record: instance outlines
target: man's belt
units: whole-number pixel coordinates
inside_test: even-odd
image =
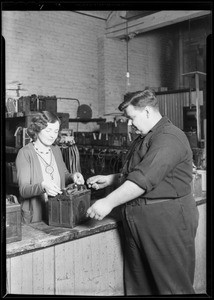
[[[164,199],[166,198],[162,199],[155,199],[141,198],[145,203],[146,205],[159,203],[168,201],[172,201],[176,199],[177,198],[170,198]]]
[[[146,205],[155,204],[168,201],[172,201],[177,199],[179,198],[172,198],[156,199],[140,198],[138,198],[127,202],[126,205],[130,205],[132,206],[139,205],[143,203]]]
[[[142,204],[142,203],[146,205],[155,204],[163,202],[172,201],[178,200],[178,199],[186,201],[191,195],[192,197],[192,193],[189,194],[181,197],[171,198],[154,199],[143,197],[139,197],[133,200],[126,202],[126,205],[131,205],[133,206]]]

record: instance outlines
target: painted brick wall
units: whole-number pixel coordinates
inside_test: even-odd
[[[34,94],[51,96],[77,98],[83,104],[91,106],[93,112],[92,117],[103,117],[104,113],[118,112],[117,108],[127,90],[125,77],[127,65],[126,54],[126,42],[122,40],[109,39],[105,38],[105,21],[66,11],[2,11],[2,33],[6,42],[6,83],[18,80],[27,91],[20,94],[29,95]],[[130,83],[129,90],[138,90],[148,86],[161,86],[160,55],[159,35],[152,33],[133,38],[129,42],[129,61]],[[58,112],[69,112],[71,118],[75,118],[78,106],[77,101],[67,100],[58,100],[57,107]],[[89,123],[85,124],[79,123],[78,130],[92,131],[98,129],[97,123]],[[70,122],[70,128],[77,129],[76,124]]]
[[[117,108],[123,99],[123,95],[128,91],[143,90],[146,86],[157,87],[161,86],[161,66],[160,62],[161,52],[160,42],[161,42],[159,35],[157,34],[147,34],[130,39],[128,45],[128,67],[130,75],[130,86],[126,85],[127,56],[126,43],[124,40],[117,40],[104,38],[103,45],[104,43],[104,58],[105,80],[104,84],[105,96],[105,103],[104,107],[105,113],[118,112]]]
[[[93,113],[93,117],[98,117],[98,37],[104,35],[105,23],[103,20],[96,19],[71,12],[65,11],[4,11],[2,15],[2,33],[5,39],[6,47],[6,83],[18,80],[27,91],[25,94],[52,95],[59,97],[65,97],[78,98],[81,104],[87,104],[91,106]],[[69,112],[71,118],[76,117],[77,107],[77,102],[68,100],[59,100],[57,110],[60,112]],[[95,124],[91,123],[87,125],[88,129]],[[70,124],[75,127],[77,124]]]

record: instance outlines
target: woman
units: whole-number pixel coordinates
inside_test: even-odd
[[[55,196],[62,193],[61,189],[65,188],[66,185],[72,182],[79,184],[84,184],[84,179],[81,173],[77,172],[73,174],[69,173],[64,162],[60,148],[55,144],[58,138],[60,123],[60,119],[52,113],[48,111],[43,111],[37,113],[33,118],[27,130],[28,134],[32,140],[31,142],[19,150],[16,160],[17,175],[20,195],[21,196],[22,220],[25,223],[31,223],[43,220],[47,222],[47,212],[48,214],[47,204],[48,196]]]

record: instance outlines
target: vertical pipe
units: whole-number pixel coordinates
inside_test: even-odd
[[[183,43],[181,30],[179,28],[179,67],[180,71],[179,69],[180,74],[178,75],[180,75],[179,78],[179,87],[182,88],[183,88],[184,84],[184,80],[182,75],[183,73]]]
[[[200,120],[201,122],[200,117],[200,111],[199,94],[199,75],[196,71],[195,75],[195,79],[196,93],[196,109],[197,125],[197,134],[198,140],[200,143],[201,139],[201,133]]]

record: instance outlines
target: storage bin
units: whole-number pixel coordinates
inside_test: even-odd
[[[202,177],[202,191],[206,191],[206,170],[201,170],[197,169],[197,173],[201,175]]]
[[[10,243],[14,242],[19,241],[22,239],[21,228],[21,207],[17,200],[16,196],[12,195],[8,195],[7,197],[6,195],[6,243]]]
[[[192,190],[194,197],[202,197],[202,181],[201,174],[195,173],[197,174],[193,174],[193,179],[191,184],[192,186]]]

